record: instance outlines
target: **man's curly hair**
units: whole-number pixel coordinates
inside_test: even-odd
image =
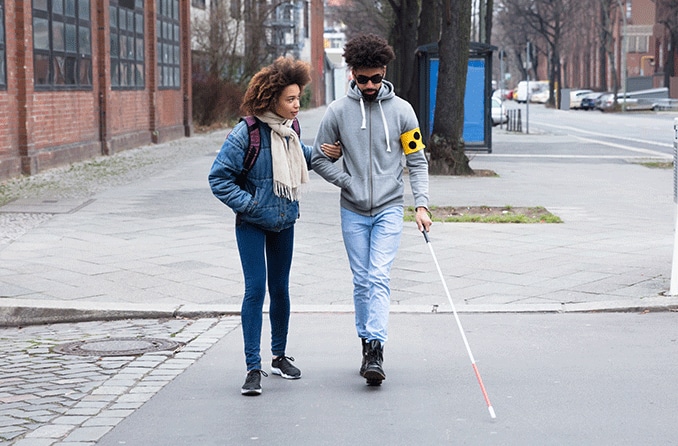
[[[375,34],[365,34],[354,37],[345,44],[343,56],[348,66],[353,69],[374,68],[379,68],[385,66],[395,59],[394,51],[385,39]]]
[[[241,112],[247,115],[260,115],[268,111],[275,111],[276,102],[283,90],[290,85],[297,84],[301,90],[311,81],[309,64],[305,62],[283,57],[279,57],[270,65],[262,69],[254,75],[249,84],[241,106]]]

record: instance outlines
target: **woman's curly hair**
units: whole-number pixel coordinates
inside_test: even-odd
[[[262,69],[254,75],[249,84],[241,106],[241,112],[247,115],[260,115],[267,111],[275,111],[276,102],[284,89],[290,85],[297,84],[301,90],[311,81],[309,64],[305,62],[289,58],[279,57],[270,65]]]
[[[344,47],[344,52],[343,56],[348,66],[354,69],[371,68],[377,68],[385,66],[395,59],[394,51],[385,39],[375,34],[363,34],[355,37],[348,41]]]

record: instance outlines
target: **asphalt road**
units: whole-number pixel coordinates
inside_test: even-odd
[[[272,375],[263,379],[264,394],[255,398],[241,396],[238,391],[244,377],[240,363],[241,339],[235,331],[218,342],[209,352],[99,441],[98,446],[131,445],[234,445],[263,444],[336,445],[361,444],[409,445],[605,445],[676,444],[675,430],[678,354],[678,326],[674,312],[642,314],[499,314],[463,315],[461,320],[497,418],[491,419],[454,320],[450,314],[398,314],[391,317],[391,338],[384,353],[387,379],[380,388],[367,387],[358,375],[359,345],[352,331],[351,314],[293,315],[290,344],[304,375],[299,381],[286,381]]]

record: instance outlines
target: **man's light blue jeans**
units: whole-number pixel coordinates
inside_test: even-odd
[[[387,209],[374,216],[364,216],[342,208],[341,213],[342,234],[351,270],[353,274],[355,317],[356,328],[358,336],[369,341],[378,340],[383,344],[387,341],[390,298],[390,270],[395,259],[400,242],[403,226],[403,206],[396,206]]]

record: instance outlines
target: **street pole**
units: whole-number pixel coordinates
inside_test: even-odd
[[[501,110],[500,123],[500,129],[503,129],[503,119],[502,119],[504,111],[504,86],[505,82],[504,73],[504,56],[505,56],[503,48],[499,51],[500,61],[500,75],[501,77],[499,85],[500,91]]]
[[[627,78],[627,70],[626,63],[627,51],[627,47],[628,41],[626,33],[627,25],[626,12],[626,8],[622,4],[621,0],[617,0],[622,16],[622,29],[621,44],[622,48],[621,61],[621,74],[623,93],[622,112],[626,112]]]
[[[678,244],[678,205],[676,208],[676,220],[674,234],[674,242],[672,264],[672,271],[670,281],[669,295],[674,296],[678,294],[678,250],[677,252]],[[678,203],[678,118],[674,118],[674,135],[673,170],[673,180],[674,203]]]
[[[528,40],[526,48],[526,57],[527,65],[526,74],[527,72],[526,87],[527,90],[526,95],[526,134],[529,134],[529,106],[531,93],[530,86],[530,73],[529,71],[531,67],[530,50],[530,43]]]

